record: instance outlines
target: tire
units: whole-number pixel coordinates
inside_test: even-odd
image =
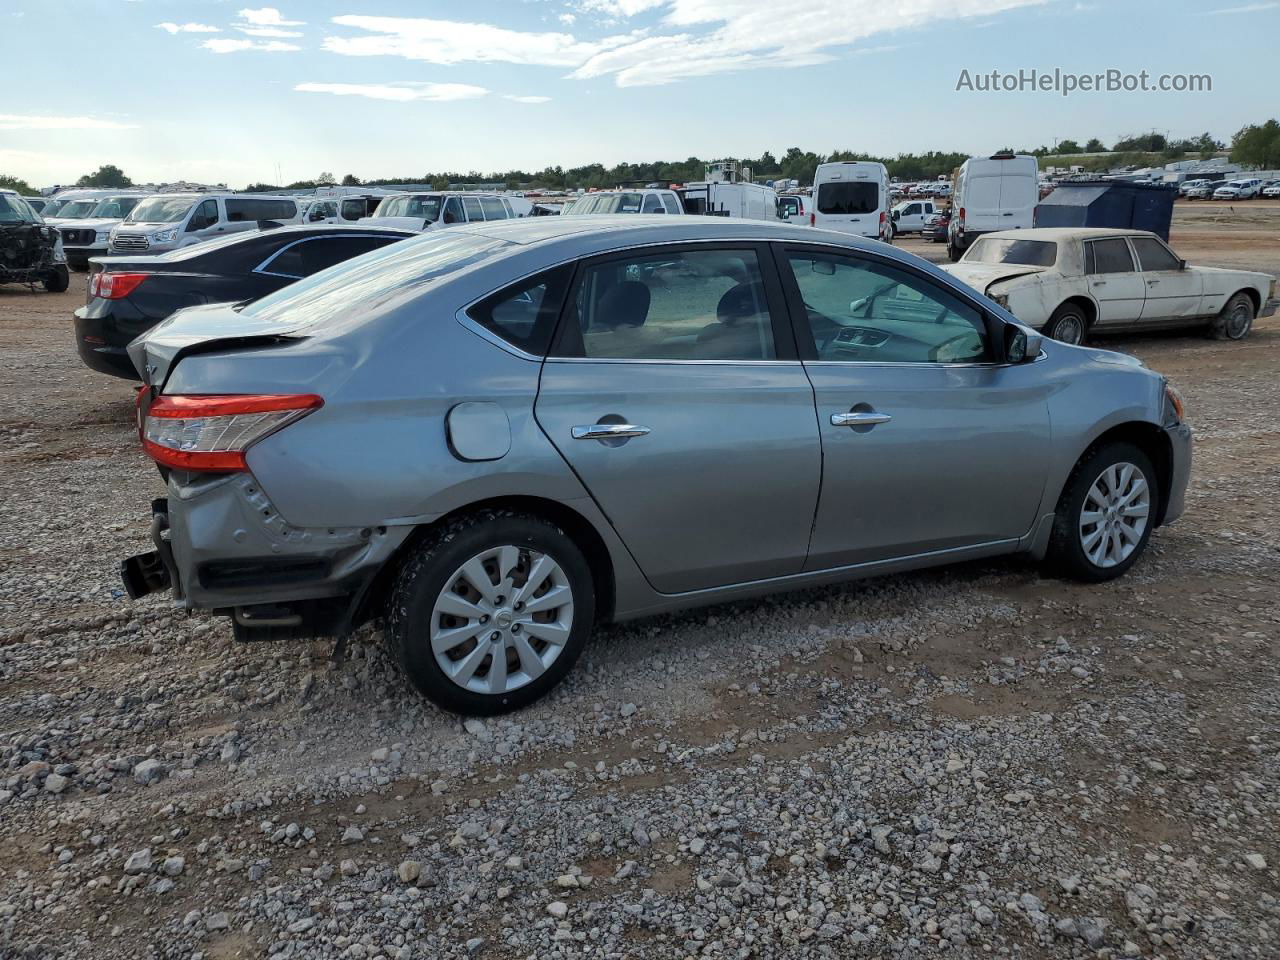
[[[1059,499],[1046,560],[1047,567],[1060,576],[1085,582],[1103,582],[1122,576],[1146,550],[1159,508],[1159,486],[1152,462],[1141,449],[1128,442],[1111,442],[1091,448],[1074,468]],[[1146,509],[1144,516],[1127,516],[1129,510]],[[1114,501],[1103,491],[1115,488]],[[1137,479],[1146,485],[1139,495]],[[1100,541],[1094,535],[1102,532]],[[1130,506],[1125,508],[1126,496]]]
[[[1237,293],[1229,299],[1210,326],[1210,333],[1213,338],[1220,340],[1243,340],[1251,330],[1256,312],[1251,298],[1246,293]]]
[[[1054,311],[1044,329],[1044,334],[1052,339],[1068,344],[1079,345],[1086,342],[1089,327],[1084,308],[1075,303],[1064,303]]]
[[[963,255],[963,251],[956,247],[952,242],[948,241],[947,248],[947,254],[950,261],[954,263],[959,261]]]
[[[385,638],[412,686],[438,706],[463,715],[482,716],[504,713],[533,703],[559,684],[582,652],[593,625],[595,611],[592,575],[582,552],[561,528],[537,517],[503,510],[486,510],[452,520],[415,549],[400,568],[390,599]],[[528,575],[538,569],[547,570],[538,558],[549,559],[555,571],[538,578],[528,603],[555,595],[560,602],[532,613],[522,612],[521,591],[529,587]],[[486,597],[462,568],[468,566],[471,577],[489,576]],[[503,667],[494,674],[497,652],[501,651]],[[454,680],[446,671],[446,665],[467,680]],[[515,563],[504,577],[500,565]],[[440,610],[442,603],[460,615]],[[433,651],[433,638],[442,652]],[[509,595],[500,592],[506,583]]]
[[[46,276],[42,282],[46,291],[52,293],[58,293],[65,292],[69,286],[69,272],[65,266],[58,266],[50,274]]]

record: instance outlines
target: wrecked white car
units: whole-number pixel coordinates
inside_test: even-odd
[[[1039,228],[990,233],[978,239],[959,262],[942,268],[1006,308],[1023,323],[1066,343],[1081,344],[1091,333],[1204,325],[1215,338],[1238,340],[1247,336],[1255,319],[1276,313],[1276,280],[1268,274],[1188,265],[1157,235],[1144,231],[1092,228]]]

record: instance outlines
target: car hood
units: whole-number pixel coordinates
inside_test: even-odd
[[[92,218],[88,219],[68,220],[58,220],[56,224],[59,228],[79,229],[107,229],[120,223],[120,219],[112,218]]]
[[[1005,264],[967,264],[961,263],[940,265],[943,270],[982,293],[995,283],[1020,277],[1049,271],[1049,267]]]
[[[277,322],[259,320],[236,309],[235,304],[224,303],[189,307],[177,311],[130,343],[126,351],[144,383],[155,386],[163,385],[176,361],[184,354],[209,350],[228,349],[302,338]]]

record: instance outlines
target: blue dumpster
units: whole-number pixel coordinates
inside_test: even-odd
[[[1119,181],[1101,181],[1086,180],[1061,182],[1036,208],[1036,227],[1097,227],[1147,230],[1168,241],[1174,202],[1177,195],[1176,186],[1138,184]]]

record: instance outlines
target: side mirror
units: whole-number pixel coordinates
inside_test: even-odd
[[[895,222],[900,220],[900,211],[896,210],[892,212],[892,218]]]
[[[1006,324],[1005,329],[1005,360],[1011,364],[1020,364],[1035,360],[1041,354],[1042,336],[1018,324]]]
[[[1179,270],[1186,270],[1188,266],[1188,262],[1184,259],[1179,259]]]

